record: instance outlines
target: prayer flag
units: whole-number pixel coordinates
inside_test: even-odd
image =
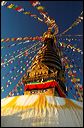
[[[43,11],[44,9],[44,7],[43,6],[39,6],[36,8],[40,11]]]
[[[13,10],[19,11],[18,10],[22,9],[22,7],[18,7]]]
[[[9,4],[11,5],[7,6],[7,8],[11,8],[10,9],[14,7],[14,4]]]
[[[7,2],[6,1],[2,1],[1,4],[1,6],[3,6],[7,4]]]
[[[32,14],[29,12],[23,12],[23,14]]]

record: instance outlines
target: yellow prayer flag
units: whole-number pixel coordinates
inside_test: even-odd
[[[12,38],[11,41],[14,41],[14,38]]]
[[[3,40],[5,39],[1,39],[1,42],[5,41]]]
[[[7,6],[7,8],[13,8],[14,4],[9,4],[11,5]]]
[[[69,68],[69,67],[68,63],[65,67],[66,69]]]
[[[75,49],[79,52],[82,51],[78,48],[79,49]]]
[[[44,21],[43,20],[38,17],[39,22],[40,21]]]
[[[70,80],[72,81],[70,82],[74,82],[75,83],[77,81],[76,78],[74,78]]]
[[[79,83],[80,79],[80,78],[78,78],[77,80]]]
[[[38,6],[37,9],[40,10],[44,10],[44,7],[42,6]]]
[[[23,12],[23,14],[32,14],[29,12]]]

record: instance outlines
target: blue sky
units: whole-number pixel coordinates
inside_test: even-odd
[[[9,9],[4,6],[2,7],[1,8],[1,38],[5,38],[9,37],[10,38],[15,37],[38,36],[42,36],[42,35],[47,29],[47,25],[35,19],[11,9]],[[48,12],[49,16],[53,17],[56,21],[57,24],[59,28],[59,33],[63,32],[65,30],[73,23],[75,19],[79,16],[83,9],[83,5],[82,1],[41,1],[41,5],[44,6],[46,11]],[[3,79],[1,79],[1,86],[5,87],[4,88],[4,90],[1,94],[2,98],[6,97],[11,90],[13,90],[16,85],[26,71],[27,69],[25,62],[28,60],[27,64],[28,63],[30,65],[32,60],[31,59],[36,53],[37,52],[29,54],[29,57],[23,57],[15,60],[14,63],[10,64],[9,65],[2,68],[1,73],[1,77],[5,76],[5,78]],[[1,53],[2,59],[9,59],[12,55],[15,56],[19,53],[15,51],[24,51],[26,49],[30,48],[35,42],[31,42],[19,45],[13,46],[15,47],[9,47],[7,46],[17,42],[7,42],[9,43],[7,43],[5,42],[0,45],[5,47],[1,50]],[[29,11],[41,17],[38,11],[33,7],[31,5],[29,2],[30,1],[9,1],[9,3],[13,3],[16,5],[22,6],[27,11]],[[71,50],[64,50],[63,52],[70,58],[75,60],[76,65],[79,65],[81,69],[82,67],[82,55],[76,52],[73,53]],[[82,22],[69,31],[68,30],[67,34],[73,34],[71,35],[79,34],[83,34],[83,22]],[[74,41],[74,40],[70,42],[72,44],[77,46],[75,47],[82,49],[83,45],[83,42],[81,38],[80,41]],[[78,70],[77,73],[81,80],[80,84],[81,83],[82,84],[83,75]],[[8,79],[10,82],[11,80],[11,85],[8,87],[6,87]],[[21,69],[21,65],[23,68],[25,65],[25,70],[20,74]],[[18,72],[19,76],[17,76],[16,80],[12,80],[11,77],[15,77],[17,74]],[[73,97],[70,93],[68,96],[69,98],[73,98]],[[40,47],[41,46],[40,44],[36,46],[36,49]],[[23,94],[23,91],[19,91],[19,94]],[[10,73],[7,77],[7,73],[12,71],[12,73]],[[70,43],[66,41],[65,39],[65,44],[66,43]],[[30,52],[31,52],[35,49],[31,49]],[[15,71],[15,69],[13,70],[14,67],[17,67]],[[61,41],[64,41],[64,39],[63,37]],[[70,83],[70,81],[68,78],[68,82]],[[24,86],[22,84],[22,90]],[[73,89],[72,91],[71,89],[72,93],[74,93]],[[17,90],[15,94],[16,96],[17,94]],[[19,71],[19,72],[16,71],[20,70]],[[7,53],[7,57],[6,55]]]

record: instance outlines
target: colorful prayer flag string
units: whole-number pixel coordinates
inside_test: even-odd
[[[16,41],[41,41],[42,40],[42,36],[37,36],[35,37],[24,37],[12,38],[4,38],[6,39],[2,38],[1,41],[2,42],[9,42],[13,41],[11,42]]]
[[[12,60],[12,62],[16,60],[18,58],[20,58],[24,56],[23,54],[26,52],[27,52],[31,49],[33,48],[41,42],[38,42],[33,45],[33,46],[26,50],[27,51],[22,52],[14,57],[13,57],[6,61],[1,63],[1,67],[2,66],[6,64],[11,62]],[[32,52],[34,52],[33,50]]]
[[[70,27],[60,34],[60,36],[64,34],[70,30],[74,27],[77,26],[81,21],[82,23],[83,17],[83,10],[80,15],[73,23]]]
[[[58,32],[58,27],[54,19],[47,15],[49,14],[45,11],[43,6],[40,5],[42,4],[38,1],[31,1],[29,2],[33,5],[32,6],[36,8],[43,17],[45,25],[46,23],[48,27],[48,31],[52,31],[54,28],[54,34],[55,36]]]
[[[64,47],[72,49],[72,51],[78,52],[82,54],[83,54],[82,50],[81,50],[78,48],[76,48],[70,44],[66,44],[63,42],[59,42],[60,46],[64,48],[66,48]]]
[[[62,63],[65,63],[65,68],[68,74],[68,78],[69,77],[71,81],[74,86],[73,86],[75,90],[75,87],[76,89],[75,84],[78,85],[80,81],[80,78],[77,78],[77,74],[76,70],[71,71],[73,70],[70,69],[74,67],[72,66],[73,67],[69,66],[72,64],[69,65],[68,63],[68,59],[67,61],[68,57],[64,57],[62,60]],[[82,95],[82,94],[81,92],[79,96],[81,98],[78,98],[74,95],[72,94],[74,97],[75,99],[76,97],[76,100],[82,101],[83,100]],[[70,86],[68,87],[69,91],[68,89],[69,93],[71,93],[70,90],[71,89]],[[70,64],[70,61],[69,62]],[[67,68],[67,66],[68,66],[68,67]],[[78,93],[78,90],[77,91]]]
[[[8,2],[2,1],[1,4],[1,6],[5,6],[9,9],[12,9],[17,11],[18,12],[24,13],[22,14],[26,15],[30,15],[29,16],[34,18],[35,19],[36,19],[41,22],[43,22],[43,20],[36,15],[31,13],[32,12],[24,11],[26,10],[22,7],[17,5],[15,5],[11,3],[11,4]]]

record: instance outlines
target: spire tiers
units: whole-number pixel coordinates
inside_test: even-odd
[[[37,89],[37,90],[39,89],[36,83],[36,89],[34,85],[34,88],[30,89],[27,85],[29,85],[33,82],[33,83],[36,82],[40,82],[44,83],[45,81],[47,82],[49,80],[54,80],[58,83],[59,87],[65,96],[66,89],[64,83],[65,81],[64,70],[61,63],[61,53],[59,49],[56,45],[57,41],[56,43],[55,40],[54,40],[52,35],[47,37],[45,33],[44,36],[44,43],[43,45],[37,54],[32,63],[31,66],[30,70],[27,70],[27,74],[23,77],[23,82],[26,89],[25,91]],[[58,94],[55,93],[57,91],[59,93],[59,90],[57,86],[55,85],[56,86],[52,86],[53,89],[54,87],[55,92],[54,92],[57,96]],[[48,85],[46,88],[49,87],[48,88],[50,87],[51,88],[51,86],[48,87]],[[33,85],[33,84],[31,85],[32,87]],[[43,88],[44,90],[45,88],[45,87]],[[27,87],[29,88],[26,88]]]

